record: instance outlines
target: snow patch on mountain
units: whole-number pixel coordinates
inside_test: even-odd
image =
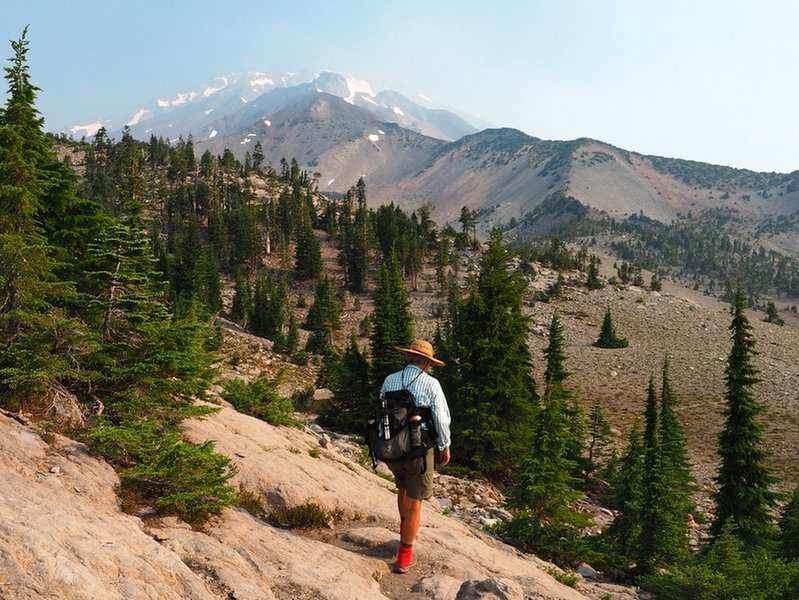
[[[260,74],[256,74],[256,78],[251,79],[249,83],[255,92],[257,88],[262,88],[268,86],[274,86],[274,81],[268,77],[264,75]]]
[[[349,88],[353,95],[357,93],[360,93],[374,97],[375,95],[369,83],[365,81],[359,80],[351,76],[347,76],[345,79]]]
[[[221,81],[221,85],[214,87],[210,86],[205,89],[203,93],[204,97],[208,97],[221,90],[228,86],[228,78],[224,76],[218,78],[214,81]]]
[[[368,137],[370,141],[375,142],[379,141],[380,137],[376,134],[370,134]]]
[[[194,100],[198,96],[197,92],[192,91],[192,92],[183,93],[179,93],[174,99],[170,100],[166,100],[158,99],[157,102],[158,106],[162,108],[166,108],[170,106],[178,106],[183,105]]]
[[[209,139],[213,139],[218,134],[217,130],[214,130],[210,133],[209,138]]]
[[[87,137],[94,136],[99,130],[103,125],[99,122],[89,124],[85,125],[77,125],[73,126],[70,130],[73,135],[77,135],[82,133],[82,135]]]
[[[146,109],[140,109],[126,124],[126,126],[130,127],[139,123],[144,116],[151,112]]]
[[[398,107],[394,106],[393,109],[394,113],[400,116],[404,116],[404,112]]]

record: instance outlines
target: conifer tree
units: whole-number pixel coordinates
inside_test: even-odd
[[[203,284],[205,308],[212,314],[217,314],[223,309],[222,296],[222,285],[216,258],[216,253],[213,246],[208,246],[204,252],[204,263],[202,271],[205,277]]]
[[[333,391],[333,400],[324,407],[320,415],[320,421],[328,425],[354,432],[361,433],[366,419],[374,403],[375,389],[370,381],[368,361],[359,348],[355,336],[351,335],[349,344],[341,357],[329,362],[330,366],[325,384]]]
[[[234,295],[231,309],[230,318],[247,330],[249,320],[252,310],[252,292],[249,284],[242,270],[236,269],[234,277]]]
[[[304,219],[297,232],[297,239],[295,255],[295,269],[294,271],[296,279],[303,280],[315,278],[321,275],[322,271],[322,265],[321,246],[308,219]]]
[[[597,462],[604,457],[606,444],[611,434],[611,428],[601,409],[601,403],[599,399],[595,399],[588,416],[587,433],[588,437],[587,450],[587,461],[589,473],[594,471],[597,467]]]
[[[687,453],[684,433],[675,411],[678,399],[671,386],[669,374],[669,361],[665,358],[662,370],[661,404],[659,417],[660,433],[660,445],[662,456],[662,468],[663,494],[659,501],[665,517],[663,528],[659,535],[664,560],[669,563],[675,563],[688,556],[690,551],[685,525],[685,515],[695,513],[692,497],[696,490],[696,484],[692,475]]]
[[[638,555],[642,526],[642,516],[644,504],[644,473],[645,451],[639,420],[636,420],[631,429],[625,451],[611,481],[611,488],[606,498],[609,505],[617,510],[618,514],[603,535],[616,555],[624,558],[624,562],[634,561]],[[621,564],[622,558],[617,559]]]
[[[19,40],[11,42],[14,53],[11,67],[5,68],[10,97],[0,113],[0,346],[0,397],[5,402],[26,402],[49,388],[60,385],[59,379],[78,377],[77,357],[90,350],[92,345],[81,322],[69,317],[63,307],[74,303],[74,287],[71,283],[56,281],[52,247],[41,233],[41,224],[37,217],[43,213],[45,198],[53,192],[53,180],[45,167],[50,163],[48,142],[41,129],[43,122],[34,105],[37,88],[31,84],[28,74],[26,28]]]
[[[295,316],[292,310],[289,316],[289,321],[287,335],[286,334],[285,352],[287,355],[292,356],[296,353],[299,345],[299,328]]]
[[[618,337],[615,330],[612,320],[611,312],[609,307],[607,307],[599,337],[594,344],[595,347],[611,349],[622,348],[626,348],[629,344],[627,339]]]
[[[719,536],[728,522],[734,522],[738,536],[745,547],[752,548],[765,545],[775,532],[771,511],[779,498],[771,488],[777,482],[766,464],[769,454],[764,445],[764,427],[759,419],[766,408],[755,399],[752,388],[760,381],[753,358],[756,354],[754,341],[746,312],[747,306],[746,295],[738,283],[731,310],[732,318],[730,326],[732,345],[725,370],[726,390],[725,396],[724,425],[719,437],[718,450],[720,457],[720,464],[716,479],[718,489],[714,496],[716,511],[709,533],[715,538]]]
[[[528,546],[553,556],[569,556],[578,546],[579,529],[591,522],[589,517],[572,509],[570,504],[582,495],[576,489],[577,480],[572,476],[578,465],[569,457],[571,437],[566,406],[567,394],[563,384],[568,374],[565,368],[562,328],[558,314],[554,312],[550,328],[550,343],[545,353],[547,367],[544,376],[546,385],[536,417],[532,441],[517,477],[517,483],[510,488],[509,504],[518,511],[507,527],[506,532]]]
[[[600,261],[598,257],[592,254],[589,259],[587,278],[586,284],[589,290],[595,290],[603,288],[605,286],[599,278],[599,267]]]
[[[351,231],[350,243],[346,265],[348,285],[349,290],[355,292],[361,292],[365,290],[368,276],[369,260],[369,255],[371,244],[371,227],[369,215],[366,203],[365,182],[360,177],[355,189],[357,206]]]
[[[392,250],[381,263],[378,282],[373,295],[374,307],[370,337],[372,366],[372,383],[379,386],[387,375],[403,367],[405,363],[404,357],[396,351],[396,347],[407,347],[412,342],[414,334],[413,318],[410,311],[410,303],[406,289],[401,280],[399,264]]]
[[[645,427],[643,440],[644,448],[644,470],[643,487],[644,491],[641,515],[641,528],[637,566],[642,572],[649,572],[654,566],[663,563],[661,534],[665,527],[668,516],[664,514],[664,508],[660,502],[664,494],[663,458],[659,414],[654,379],[650,377],[647,394],[645,413]]]
[[[453,454],[469,466],[491,476],[509,476],[513,467],[526,455],[530,442],[537,395],[531,373],[531,356],[527,345],[528,317],[522,313],[522,295],[527,285],[520,272],[508,268],[510,253],[503,244],[501,232],[493,231],[482,259],[479,276],[470,283],[466,298],[452,303],[451,332],[444,345],[447,366],[442,369],[443,380],[451,382],[449,389],[445,389],[453,414]]]
[[[328,277],[325,277],[317,284],[313,303],[306,318],[305,328],[310,330],[311,334],[307,340],[305,350],[316,354],[327,355],[333,353],[332,337],[334,331],[341,329],[341,310],[335,295],[335,289],[333,283]]]

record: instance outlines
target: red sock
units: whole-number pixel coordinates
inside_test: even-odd
[[[413,545],[404,543],[401,542],[399,548],[395,565],[395,570],[399,573],[406,573],[412,564],[413,554]]]

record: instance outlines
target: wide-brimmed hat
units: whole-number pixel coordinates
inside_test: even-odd
[[[396,350],[404,354],[413,354],[421,356],[429,360],[434,366],[444,366],[445,363],[435,358],[433,354],[433,347],[428,341],[421,339],[416,339],[411,344],[409,348],[396,347]]]

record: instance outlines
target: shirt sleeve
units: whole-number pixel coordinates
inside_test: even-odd
[[[431,406],[432,417],[437,433],[437,449],[442,450],[450,446],[451,442],[450,426],[451,418],[449,408],[444,393],[438,380],[432,378],[431,382],[434,393],[434,397]]]

